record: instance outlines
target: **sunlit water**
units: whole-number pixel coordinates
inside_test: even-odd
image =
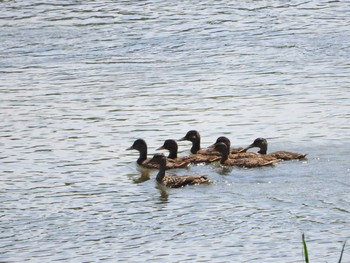
[[[350,132],[350,5],[348,1],[58,1],[46,3],[34,1],[0,1],[0,112],[1,116],[0,131],[0,213],[0,262],[48,262],[52,261],[89,262],[303,262],[301,235],[305,232],[311,262],[338,262],[343,242],[350,237],[350,183],[349,148]],[[237,146],[249,145],[256,137],[267,137],[270,151],[284,149],[308,154],[308,161],[292,161],[261,169],[226,169],[217,165],[200,165],[168,173],[173,174],[207,174],[215,183],[209,186],[194,186],[177,189],[162,189],[154,182],[155,171],[141,170],[135,163],[138,153],[124,151],[139,137],[148,142],[150,157],[167,138],[180,139],[191,128],[201,132],[203,148],[212,144],[218,136],[225,135]],[[189,154],[190,143],[180,142],[179,148],[181,155]],[[349,244],[343,256],[343,262],[350,262]]]

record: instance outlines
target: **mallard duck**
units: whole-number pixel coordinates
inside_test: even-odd
[[[167,158],[170,159],[174,160],[174,162],[198,163],[208,163],[216,161],[220,159],[220,157],[215,155],[209,155],[195,154],[188,156],[182,157],[178,157],[178,145],[176,141],[174,140],[169,139],[164,142],[163,146],[160,147],[156,150],[168,150],[169,154]]]
[[[161,153],[162,154],[155,154],[151,160],[149,161],[152,162],[157,163],[159,166],[159,171],[156,177],[157,182],[165,186],[173,188],[177,188],[182,187],[187,185],[208,184],[212,183],[211,182],[206,176],[195,175],[183,176],[169,176],[165,174],[166,164],[167,161],[165,155]]]
[[[135,150],[139,151],[139,157],[137,160],[137,164],[143,167],[153,169],[157,169],[159,168],[159,164],[151,162],[150,163],[148,158],[147,160],[147,146],[146,142],[142,139],[139,139],[135,140],[132,146],[126,149],[127,150]],[[174,161],[168,160],[166,163],[166,169],[170,169],[179,168],[187,166],[187,163],[175,163]]]
[[[201,149],[200,144],[201,138],[199,132],[195,130],[191,130],[187,132],[187,133],[184,137],[178,140],[179,141],[188,141],[192,142],[191,153],[193,154],[212,155],[214,154],[215,156],[215,153],[213,153],[213,150],[207,149]]]
[[[228,149],[225,143],[219,142],[214,145],[214,150],[218,151],[221,155],[220,163],[224,165],[241,167],[250,168],[260,167],[267,166],[275,164],[275,163],[279,161],[277,159],[271,160],[266,160],[262,157],[256,156],[252,158],[239,158],[229,159]]]
[[[248,149],[256,147],[261,149],[257,152],[263,155],[268,155],[276,158],[281,160],[304,159],[306,158],[307,154],[301,154],[292,152],[284,151],[279,151],[268,154],[267,153],[268,144],[266,139],[264,138],[258,138],[254,140],[254,142],[242,150],[242,152],[246,152]]]

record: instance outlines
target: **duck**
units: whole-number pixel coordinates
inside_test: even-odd
[[[276,158],[282,160],[299,160],[306,159],[307,154],[303,154],[285,151],[278,151],[268,154],[267,153],[268,144],[266,139],[261,137],[256,139],[255,138],[254,142],[242,150],[241,152],[245,152],[249,149],[256,147],[261,149],[257,153],[264,155],[268,155]]]
[[[230,140],[226,137],[222,136],[218,138],[215,144],[209,147],[210,149],[214,149],[215,145],[216,144],[220,142],[224,143],[227,147],[229,149],[230,149],[228,157],[230,159],[249,158],[262,158],[267,161],[277,161],[278,159],[272,156],[268,155],[262,155],[258,153],[252,152],[246,152],[242,151],[246,148],[239,147],[241,148],[230,148],[231,142],[230,144]]]
[[[147,158],[147,145],[144,139],[138,139],[136,140],[135,140],[132,146],[126,149],[127,150],[135,150],[139,151],[139,157],[136,162],[142,167],[152,169],[157,169],[159,168],[159,164],[151,162],[150,163],[150,159]],[[172,169],[186,167],[188,164],[184,162],[182,163],[177,163],[169,159],[166,163],[166,169]]]
[[[265,159],[259,156],[252,157],[248,158],[249,157],[241,158],[236,158],[230,159],[229,157],[229,153],[228,148],[225,143],[221,142],[214,144],[214,150],[218,151],[221,155],[220,164],[230,166],[234,166],[247,168],[251,168],[262,167],[272,165],[278,162],[279,161],[278,159],[268,160]]]
[[[167,158],[173,160],[174,162],[178,162],[183,163],[183,162],[188,163],[198,164],[199,163],[210,163],[216,161],[220,159],[220,156],[214,155],[193,154],[189,156],[179,157],[178,156],[178,145],[176,141],[171,139],[167,139],[162,146],[155,150],[168,150],[169,154]]]
[[[153,156],[153,158],[148,162],[157,163],[159,166],[159,171],[156,177],[156,181],[160,184],[171,188],[179,188],[188,185],[210,184],[211,182],[206,176],[202,175],[196,175],[174,176],[170,176],[165,174],[167,159],[163,153],[158,153]]]
[[[192,154],[211,155],[215,155],[215,153],[210,149],[201,149],[200,144],[201,138],[199,132],[196,130],[189,130],[184,137],[178,140],[179,141],[188,141],[192,142],[192,146],[190,150]]]

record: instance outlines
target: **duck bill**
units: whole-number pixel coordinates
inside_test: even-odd
[[[185,137],[182,138],[177,140],[178,141],[186,141],[188,139]]]
[[[132,146],[126,149],[127,150],[133,150],[134,148]]]
[[[157,151],[160,150],[165,150],[164,146],[162,146],[156,149]]]
[[[255,147],[256,146],[252,144],[239,151],[239,153],[244,152],[245,152],[250,149]]]

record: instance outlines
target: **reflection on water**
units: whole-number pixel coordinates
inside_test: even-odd
[[[350,59],[349,8],[347,1],[254,1],[242,2],[212,1],[190,2],[152,1],[132,2],[60,1],[41,3],[30,1],[0,1],[0,45],[0,146],[0,200],[1,206],[0,261],[8,262],[93,261],[116,261],[203,262],[293,262],[301,261],[301,234],[306,233],[310,256],[316,261],[336,262],[340,254],[342,242],[350,236],[349,219],[349,180],[348,153],[350,97]],[[136,154],[124,151],[137,137],[147,140],[149,156],[167,139],[178,139],[193,128],[201,132],[203,148],[213,144],[218,136],[229,136],[233,146],[246,146],[259,136],[269,140],[269,151],[286,150],[308,154],[308,161],[282,162],[273,167],[258,169],[225,168],[218,165],[196,165],[184,170],[166,171],[170,174],[207,174],[214,184],[166,190],[155,182],[156,171],[139,169],[136,164]],[[182,141],[179,145],[180,156],[189,154],[190,144]],[[343,257],[345,262],[350,256],[346,249]]]
[[[169,192],[168,194],[168,188],[163,185],[162,185],[158,183],[157,184],[157,189],[159,189],[160,194],[159,201],[163,203],[167,203],[168,201]]]
[[[133,178],[136,176],[133,174],[128,175],[130,176],[135,184],[142,183],[148,180],[150,180],[150,171],[149,169],[145,169],[141,168],[140,170],[139,168],[140,173],[141,173],[139,177]]]

